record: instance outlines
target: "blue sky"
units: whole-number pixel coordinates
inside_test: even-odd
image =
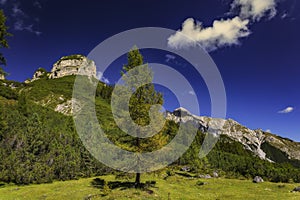
[[[299,38],[300,32],[300,3],[296,0],[212,0],[174,1],[166,0],[162,1],[146,0],[140,1],[134,0],[122,1],[110,0],[94,1],[90,0],[82,1],[30,0],[26,1],[14,0],[0,0],[0,6],[8,17],[8,25],[14,36],[9,39],[10,49],[1,49],[7,60],[7,65],[4,69],[10,73],[8,79],[21,81],[31,78],[36,68],[41,67],[51,70],[53,63],[63,56],[70,54],[82,54],[87,55],[94,47],[107,38],[126,30],[142,27],[163,27],[184,32],[192,37],[193,41],[184,41],[179,37],[174,36],[169,42],[175,48],[198,44],[206,48],[218,67],[223,79],[226,88],[227,98],[227,117],[232,118],[252,129],[260,128],[285,137],[300,141],[300,93],[299,89],[300,81],[300,42]],[[184,65],[184,61],[177,59],[167,62],[166,52],[142,51],[146,60],[150,62],[158,62],[179,68]],[[201,102],[201,114],[210,116],[210,105],[208,93],[203,81],[199,79],[199,84],[193,85]],[[125,58],[121,58],[113,64],[116,68],[126,62]],[[172,109],[177,105],[169,101],[167,108]],[[108,77],[112,83],[113,77]],[[187,93],[187,98],[192,94]]]

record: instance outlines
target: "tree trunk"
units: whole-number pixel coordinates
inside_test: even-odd
[[[140,188],[141,184],[140,180],[141,174],[140,173],[136,173],[135,186],[135,188]]]
[[[136,173],[135,186],[135,188],[140,188],[141,184],[141,174],[140,173]],[[140,146],[140,142],[139,133],[138,136],[136,139],[136,145],[138,148],[138,152],[140,149],[139,150]],[[139,162],[140,162],[138,158],[138,163],[137,163],[139,166]]]

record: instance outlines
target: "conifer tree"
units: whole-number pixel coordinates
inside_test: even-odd
[[[124,65],[122,73],[125,85],[129,86],[132,91],[132,95],[129,102],[129,111],[131,119],[136,124],[141,127],[149,125],[151,120],[157,121],[161,121],[164,119],[161,119],[162,115],[149,116],[149,112],[153,105],[163,105],[163,99],[162,94],[155,90],[154,84],[152,84],[153,78],[153,73],[147,64],[144,64],[143,57],[137,47],[133,47],[127,55],[128,64]],[[152,151],[159,148],[165,144],[167,139],[163,137],[162,130],[158,129],[157,134],[151,137],[144,138],[142,131],[137,131],[137,137],[127,136],[120,138],[128,149],[140,153],[148,151]],[[129,78],[123,75],[133,69],[135,69],[134,74],[135,72],[136,77],[143,77],[143,81],[149,83],[142,86],[137,86],[134,82],[138,82],[142,80],[136,80],[131,77]],[[136,188],[141,186],[141,173],[136,173],[135,184]],[[140,160],[140,163],[135,163],[139,165],[143,162],[151,162],[149,161]],[[147,67],[139,68],[135,68],[143,65]],[[151,124],[157,124],[156,122]],[[156,128],[152,126],[151,128]]]

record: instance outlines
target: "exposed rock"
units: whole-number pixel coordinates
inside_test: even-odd
[[[300,160],[300,143],[297,143],[286,138],[283,138],[279,136],[270,134],[265,134],[267,135],[265,140],[270,144],[284,152],[289,156],[289,159],[295,159]]]
[[[65,115],[70,116],[75,113],[76,113],[81,110],[81,105],[77,100],[73,98],[73,99],[67,101],[61,104],[58,104],[55,109],[56,112],[59,112]],[[61,96],[60,98],[62,98]]]
[[[216,135],[220,134],[225,135],[234,140],[243,144],[244,148],[252,152],[260,158],[272,162],[274,162],[266,157],[266,153],[262,150],[261,145],[265,142],[269,143],[280,150],[284,152],[288,155],[290,159],[296,159],[300,160],[300,143],[295,142],[288,139],[284,138],[265,132],[260,129],[256,130],[252,130],[246,127],[231,119],[226,120],[201,116],[192,115],[189,111],[183,108],[177,108],[172,112],[168,112],[166,115],[167,119],[173,121],[177,123],[184,123],[190,121],[197,125],[202,132],[207,132]]]
[[[192,115],[189,111],[184,108],[180,107],[180,108],[175,109],[173,113],[174,115],[178,117],[182,117],[182,118],[187,116],[191,116]]]
[[[0,80],[5,80],[5,78],[4,74],[1,74],[0,72]]]
[[[201,116],[192,115],[189,111],[183,108],[178,108],[171,112],[166,112],[166,118],[173,121],[177,123],[185,123],[189,121],[193,123],[203,132],[207,132],[216,135],[222,134],[227,136],[232,139],[243,144],[244,148],[252,152],[260,158],[268,161],[273,162],[272,160],[268,159],[265,152],[261,149],[261,145],[266,142],[267,142],[278,149],[286,153],[289,159],[295,159],[300,160],[300,143],[292,141],[292,140],[285,138],[269,133],[265,132],[260,129],[252,130],[246,127],[231,119],[226,120]]]
[[[191,170],[189,166],[185,166],[181,168],[181,171],[189,172]]]
[[[214,178],[218,178],[219,176],[217,172],[213,172],[213,176]]]
[[[183,108],[178,108],[171,113],[167,113],[167,119],[175,121],[177,123],[182,122],[184,123],[191,120],[194,124],[198,125],[200,130],[204,132],[207,132],[212,134],[217,135],[221,134],[226,135],[232,139],[243,144],[245,149],[249,150],[256,154],[262,159],[266,159],[266,155],[261,148],[261,144],[264,142],[265,137],[262,131],[258,130],[257,131],[251,130],[241,125],[237,122],[231,119],[226,120],[224,119],[220,119],[201,116],[192,115],[190,112]]]
[[[14,89],[18,88],[16,84],[14,83],[10,83],[10,84],[3,82],[2,85],[6,87],[8,87],[12,89]]]
[[[63,57],[53,65],[53,67],[49,76],[50,79],[65,77],[63,76],[76,75],[85,75],[91,77],[96,77],[96,67],[94,61],[90,60],[84,56],[80,55],[70,55],[72,56],[67,56]]]
[[[259,176],[255,176],[253,180],[254,183],[260,183],[264,182],[263,178]]]
[[[295,188],[291,191],[294,192],[300,192],[300,186]]]
[[[208,174],[204,175],[198,175],[199,178],[207,179],[211,179],[212,177]]]
[[[43,77],[46,77],[48,72],[44,69],[42,68],[38,68],[35,72],[31,81],[32,82],[39,79]]]
[[[166,118],[169,120],[171,120],[177,123],[181,123],[179,122],[185,123],[189,121],[193,122],[201,131],[205,132],[207,131],[207,127],[205,126],[203,121],[200,118],[200,117],[193,115],[188,111],[185,109],[180,107],[180,108],[175,109],[173,112],[167,112],[166,114]]]

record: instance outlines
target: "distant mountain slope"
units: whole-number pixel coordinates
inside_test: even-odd
[[[300,162],[296,162],[300,159],[300,143],[292,141],[292,140],[285,138],[260,130],[252,130],[246,127],[231,119],[226,120],[224,119],[219,119],[201,116],[197,116],[193,115],[187,110],[183,108],[178,108],[172,112],[168,112],[167,118],[176,122],[181,122],[192,121],[200,126],[202,130],[209,130],[209,127],[213,125],[218,128],[219,134],[228,136],[230,138],[242,144],[246,150],[248,150],[252,152],[260,158],[265,159],[271,162],[290,162],[294,164],[297,163],[296,166],[300,166]]]

